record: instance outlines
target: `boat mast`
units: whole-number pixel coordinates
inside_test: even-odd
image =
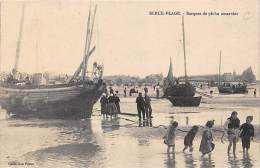
[[[72,77],[70,78],[69,83],[70,83],[79,75],[83,68],[83,60],[80,65],[74,73]],[[89,58],[93,52],[94,52],[96,47],[95,46],[93,47],[92,48],[89,53]]]
[[[221,69],[221,51],[220,49],[219,58],[219,70],[218,81],[218,85],[220,85],[220,81]]]
[[[186,60],[186,55],[185,40],[185,36],[184,21],[184,16],[182,16],[182,27],[183,39],[183,43],[184,57],[184,64],[185,78],[185,83],[189,82],[188,81],[187,79],[187,75]]]
[[[0,2],[0,74],[1,72],[1,68],[2,68],[1,64],[2,60],[2,23],[1,25],[2,21],[2,2]]]
[[[85,54],[85,56],[83,62],[83,74],[82,77],[84,82],[86,74],[88,59],[89,59],[91,42],[92,42],[91,39],[92,41],[93,30],[95,21],[95,17],[96,13],[97,5],[95,5],[94,13],[93,15],[93,19],[91,27],[91,29],[89,29],[90,19],[91,16],[89,15],[88,23],[88,27],[86,39]]]
[[[85,65],[86,51],[88,43],[89,35],[89,29],[91,14],[91,4],[90,6],[88,18],[87,25],[87,29],[85,43],[84,52],[82,65],[81,69],[82,77],[83,82],[85,78],[85,73],[84,71],[86,64]]]
[[[22,10],[22,14],[20,24],[20,28],[18,38],[16,50],[16,54],[15,63],[13,70],[13,73],[16,74],[18,67],[20,52],[20,48],[22,35],[23,29],[24,17],[25,3],[23,3]]]

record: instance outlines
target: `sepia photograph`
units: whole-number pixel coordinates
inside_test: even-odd
[[[175,0],[165,1],[153,0],[129,1],[108,0],[0,0],[0,168],[7,168],[145,168],[260,168],[260,4],[259,0],[242,1],[238,0],[198,0]]]

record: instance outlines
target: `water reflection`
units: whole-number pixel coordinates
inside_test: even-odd
[[[105,118],[101,119],[101,127],[104,133],[109,132],[116,130],[119,130],[120,126],[120,119],[118,118]]]
[[[175,168],[176,166],[176,164],[175,153],[167,152],[167,160],[165,160],[165,167],[170,168]]]
[[[153,126],[152,121],[152,119],[147,119],[149,120],[139,121],[139,127],[152,127]]]
[[[249,154],[247,153],[243,153],[243,158],[242,163],[244,167],[249,168],[253,167],[252,161]]]
[[[228,163],[229,163],[231,168],[235,168],[239,167],[240,163],[238,162],[240,161],[235,158],[237,157],[231,157],[229,154],[228,157]]]
[[[34,159],[34,162],[37,162],[37,165],[42,166],[46,166],[48,167],[55,164],[55,166],[59,165],[63,165],[77,166],[81,165],[82,166],[89,166],[93,165],[94,157],[99,150],[100,152],[100,147],[97,145],[90,143],[76,143],[72,144],[68,144],[60,145],[54,147],[50,147],[34,151],[26,154],[25,157],[26,158],[30,160]]]
[[[139,147],[140,146],[149,146],[149,138],[145,137],[141,137],[143,138],[139,138],[137,139]]]
[[[196,167],[195,161],[196,162],[193,157],[193,154],[185,154],[184,152],[185,166],[185,167],[189,168],[193,168]]]
[[[243,153],[243,158],[241,159],[239,159],[232,157],[229,156],[228,159],[228,164],[231,168],[235,168],[240,167],[250,168],[254,166],[253,163],[255,161],[253,161],[248,153]]]
[[[88,119],[79,121],[71,120],[50,120],[30,119],[26,120],[16,119],[10,119],[1,123],[5,129],[3,134],[5,134],[7,140],[3,140],[3,143],[7,146],[6,149],[11,152],[4,154],[8,156],[13,156],[6,159],[6,162],[10,162],[14,160],[16,155],[20,157],[18,161],[26,160],[40,167],[51,167],[54,165],[57,167],[75,167],[82,166],[87,167],[92,166],[95,159],[94,159],[102,148],[98,144],[96,136],[92,129],[92,120]],[[15,141],[11,141],[14,136],[13,134],[8,134],[10,128],[15,134]],[[13,145],[19,146],[19,151],[12,147]]]
[[[207,157],[201,157],[201,163],[200,168],[210,168],[215,167],[215,163],[211,156]]]

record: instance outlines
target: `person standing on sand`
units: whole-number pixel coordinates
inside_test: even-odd
[[[112,119],[112,116],[115,116],[116,117],[118,112],[115,102],[114,94],[110,94],[110,96],[108,98],[108,107],[107,105],[108,115],[109,113]]]
[[[114,97],[115,104],[117,108],[117,112],[120,113],[121,112],[120,107],[120,99],[117,95],[116,93]],[[118,92],[117,91],[117,93],[118,93]]]
[[[145,105],[146,117],[148,118],[152,118],[152,110],[151,103],[151,99],[148,95],[148,92],[145,92],[144,101],[145,99]]]
[[[211,130],[214,124],[214,120],[212,121],[207,121],[206,125],[204,126],[206,126],[203,132],[201,141],[199,150],[202,154],[202,157],[207,154],[209,155],[209,158],[211,158],[211,153],[214,149],[215,145],[213,142],[212,144],[213,140],[212,130]]]
[[[107,118],[107,106],[108,100],[106,96],[106,92],[105,94],[104,92],[100,100],[101,106],[101,116],[102,114],[104,119],[106,115]]]
[[[139,120],[140,122],[142,117],[143,115],[143,120],[145,120],[145,101],[143,97],[142,98],[142,94],[141,91],[136,99],[137,107],[138,114]]]
[[[156,88],[156,98],[159,99],[160,92],[159,89],[159,85],[157,85]]]
[[[144,90],[145,91],[143,92],[148,93],[148,89],[145,85]]]
[[[240,124],[240,121],[237,116],[239,114],[235,111],[234,110],[231,114],[231,117],[228,118],[224,125],[224,128],[227,133],[228,137],[229,145],[228,144],[228,148],[227,152],[229,156],[230,152],[230,150],[233,144],[233,154],[235,158],[236,156],[236,144],[238,140],[238,136]]]
[[[126,87],[124,89],[124,96],[125,98],[127,94]]]
[[[170,149],[172,148],[172,153],[176,152],[175,151],[175,145],[176,131],[178,126],[178,122],[174,121],[173,120],[167,129],[166,135],[163,137],[164,141],[164,143],[168,146],[167,149],[167,153],[170,153]]]
[[[252,124],[251,123],[253,119],[253,116],[247,116],[246,119],[246,123],[242,124],[240,128],[239,127],[241,140],[242,142],[243,154],[245,154],[245,151],[247,155],[248,153],[248,151],[250,147],[250,141],[253,140],[254,134],[254,128]]]

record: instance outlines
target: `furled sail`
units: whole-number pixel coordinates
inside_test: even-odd
[[[19,32],[17,44],[16,51],[15,63],[14,67],[12,71],[13,74],[15,75],[18,70],[17,71],[18,67],[20,54],[20,48],[22,36],[23,31],[24,17],[25,7],[25,3],[23,3],[22,10],[22,14],[20,23],[20,27]]]
[[[167,75],[167,79],[169,83],[173,84],[174,82],[173,71],[171,57],[170,59],[170,63],[169,70]]]

